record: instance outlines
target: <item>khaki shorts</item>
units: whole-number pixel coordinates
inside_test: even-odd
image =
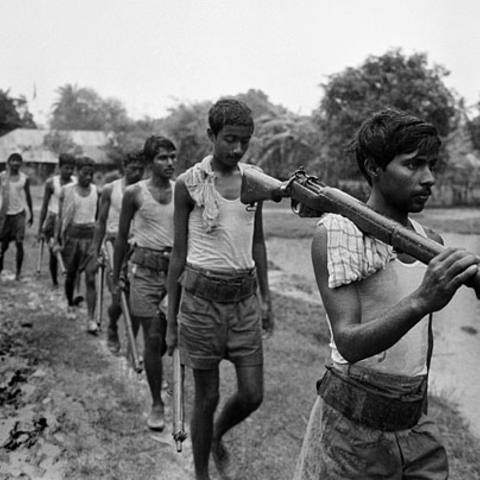
[[[166,286],[166,274],[165,272],[143,267],[134,263],[132,266],[130,281],[130,303],[132,316],[141,317],[147,317],[151,318],[164,316],[160,309],[160,305],[167,293]]]
[[[257,366],[263,364],[263,352],[260,308],[257,295],[253,295],[236,303],[218,303],[194,295],[183,288],[178,318],[179,330],[179,347],[182,363],[194,369],[206,370],[216,368],[222,359],[228,359],[237,366]]]
[[[318,397],[313,407],[294,474],[293,480],[327,479],[332,480],[370,480],[374,478],[380,480],[413,479],[448,480],[448,460],[437,426],[428,416],[423,415],[414,427],[406,430],[387,432],[367,427],[346,417]]]

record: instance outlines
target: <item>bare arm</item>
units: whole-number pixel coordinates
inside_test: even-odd
[[[40,213],[38,231],[38,238],[42,237],[42,228],[45,221],[47,215],[48,207],[51,197],[53,193],[53,188],[52,179],[48,179],[45,184],[43,199]]]
[[[173,249],[170,261],[168,276],[168,291],[167,339],[168,352],[170,356],[177,345],[178,338],[177,325],[177,318],[181,293],[181,287],[178,281],[185,267],[187,255],[188,235],[188,221],[190,213],[193,207],[193,202],[186,187],[182,175],[176,181],[174,196],[174,242]]]
[[[256,266],[261,298],[262,320],[264,330],[269,333],[273,332],[274,327],[274,323],[268,278],[268,268],[267,255],[263,230],[263,202],[258,202],[255,216],[253,246],[253,257]]]
[[[30,181],[28,177],[27,177],[24,188],[25,190],[26,200],[30,215],[30,217],[27,223],[29,227],[33,225],[34,217],[34,215],[32,205],[32,201],[30,189]]]
[[[100,250],[105,234],[106,228],[106,224],[108,217],[111,202],[112,186],[107,184],[104,188],[100,196],[99,204],[98,209],[98,213],[92,245],[93,254],[98,257]]]
[[[362,323],[362,310],[357,285],[354,283],[332,289],[328,287],[327,252],[327,233],[324,226],[320,226],[315,233],[312,245],[312,258],[315,275],[325,308],[330,320],[336,345],[340,353],[348,362],[353,363],[380,353],[391,347],[427,314],[441,309],[449,302],[456,290],[478,270],[476,257],[462,250],[448,249],[441,253],[430,262],[421,285],[413,292],[391,308],[385,310],[378,317]]]
[[[64,204],[65,193],[64,188],[62,188],[60,193],[59,200],[59,211],[55,221],[55,226],[54,241],[57,245],[57,246],[62,244],[61,234],[62,216],[63,216]]]
[[[114,284],[118,284],[123,265],[128,249],[128,241],[131,223],[138,208],[138,190],[136,185],[131,186],[126,188],[122,201],[122,205],[119,222],[119,230],[115,244],[114,255],[113,282]]]

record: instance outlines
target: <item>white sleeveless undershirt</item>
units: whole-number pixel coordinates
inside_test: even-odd
[[[26,185],[27,176],[23,172],[19,172],[19,178],[14,182],[10,176],[9,185],[9,200],[7,212],[8,215],[15,215],[25,210],[26,206],[25,183]]]
[[[160,250],[164,248],[173,246],[173,213],[174,209],[173,200],[175,182],[170,181],[172,192],[172,200],[167,204],[162,204],[154,199],[147,186],[148,180],[137,182],[141,190],[142,203],[139,209],[135,212],[133,230],[133,241],[137,246],[151,249]]]
[[[118,234],[119,222],[122,203],[123,195],[125,187],[125,177],[112,181],[110,184],[112,188],[110,200],[110,204],[106,226],[106,233],[114,235]]]
[[[61,176],[57,174],[52,177],[53,192],[49,200],[48,208],[48,212],[55,214],[58,214],[59,210],[59,204],[60,194],[62,190],[63,186],[77,183],[76,182],[76,177],[72,176],[70,182],[64,185],[61,185],[60,177]]]
[[[247,210],[246,205],[240,202],[240,199],[228,200],[221,196],[215,188],[215,194],[217,198],[219,211],[218,224],[211,232],[207,233],[202,218],[202,210],[196,204],[189,217],[188,232],[188,245],[187,262],[196,267],[217,271],[233,271],[254,268],[254,263],[252,255],[254,224],[255,213]]]
[[[98,193],[96,187],[92,184],[90,187],[90,192],[88,196],[84,197],[78,194],[76,190],[74,190],[73,197],[74,201],[74,205],[73,224],[78,225],[94,224],[96,219],[96,213],[98,198]]]
[[[404,263],[396,258],[387,263],[386,267],[367,278],[360,281],[357,285],[362,307],[362,324],[376,318],[415,290],[421,283],[427,267],[422,262]],[[384,373],[411,376],[423,375],[427,373],[428,332],[429,326],[428,315],[426,316],[411,329],[395,344],[384,352],[360,361],[354,364]],[[332,334],[330,346],[332,350],[332,360],[344,364],[348,363],[340,354],[337,349]],[[415,231],[423,236],[427,236],[422,226],[416,222],[412,221]],[[330,322],[327,315],[327,320],[330,327]]]

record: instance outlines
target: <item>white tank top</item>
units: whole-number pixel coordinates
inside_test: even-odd
[[[63,186],[76,183],[76,177],[72,176],[71,178],[71,182],[67,183],[68,184],[61,185],[60,180],[60,175],[54,175],[52,178],[53,192],[49,200],[48,211],[54,214],[58,214],[59,210],[59,204],[60,194]]]
[[[164,248],[173,246],[173,214],[174,210],[173,197],[175,183],[170,181],[172,192],[172,200],[167,204],[162,204],[155,200],[147,187],[148,180],[138,182],[141,190],[142,202],[140,207],[136,212],[134,216],[133,235],[133,243],[140,247],[148,248],[156,250],[160,250]]]
[[[74,203],[74,207],[73,224],[80,225],[90,224],[94,224],[96,219],[96,213],[98,197],[98,193],[95,185],[91,184],[90,188],[90,192],[88,196],[84,197],[80,196],[75,190],[73,194]]]
[[[15,215],[25,210],[26,205],[25,186],[27,178],[26,174],[19,172],[19,178],[14,182],[10,176],[9,183],[9,196],[7,214],[10,215]]]
[[[202,219],[202,210],[196,204],[189,217],[188,232],[188,245],[187,262],[196,267],[217,271],[233,271],[254,268],[254,263],[252,253],[255,211],[247,211],[246,205],[242,204],[239,198],[234,200],[228,200],[221,196],[215,188],[215,194],[217,198],[219,211],[218,224],[213,231],[207,233]]]
[[[109,183],[112,187],[108,217],[106,225],[106,232],[110,234],[116,235],[118,232],[120,215],[124,190],[125,188],[125,178],[121,178]]]
[[[388,309],[413,292],[422,282],[427,266],[418,261],[411,263],[403,263],[396,258],[388,263],[384,270],[380,270],[373,275],[357,283],[362,306],[362,324],[377,317],[380,313]],[[429,322],[427,315],[411,329],[395,344],[384,352],[360,361],[356,365],[385,373],[410,376],[425,375],[427,371],[428,336]],[[347,363],[337,350],[332,335],[332,359],[340,363]],[[426,237],[426,233],[421,225],[416,222],[412,222],[416,232]]]

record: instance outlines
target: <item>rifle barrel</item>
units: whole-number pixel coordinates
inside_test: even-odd
[[[176,347],[173,353],[173,430],[172,434],[176,444],[177,452],[182,452],[182,442],[186,439],[186,435],[184,421],[184,397],[183,393],[184,385],[184,366],[181,364],[179,351]]]
[[[36,274],[40,276],[42,263],[43,257],[45,240],[43,239],[45,238],[41,238],[40,241],[38,248],[37,255]]]
[[[135,372],[139,374],[143,371],[143,367],[137,351],[135,335],[134,335],[131,318],[128,302],[127,295],[124,289],[120,287],[120,301],[124,322],[131,360],[132,366]],[[113,264],[114,252],[112,243],[109,241],[105,241],[105,247],[106,257],[112,273],[114,265]]]
[[[360,230],[394,247],[395,250],[405,252],[423,263],[427,264],[437,255],[446,249],[446,247],[431,239],[420,235],[397,222],[388,218],[373,210],[363,202],[338,189],[325,186],[315,181],[310,177],[305,177],[302,172],[297,172],[297,177],[288,184],[288,192],[292,199],[307,207],[308,213],[312,210],[317,212],[318,216],[326,212],[340,214],[351,220]],[[477,296],[480,300],[480,272],[465,285],[474,289]]]

